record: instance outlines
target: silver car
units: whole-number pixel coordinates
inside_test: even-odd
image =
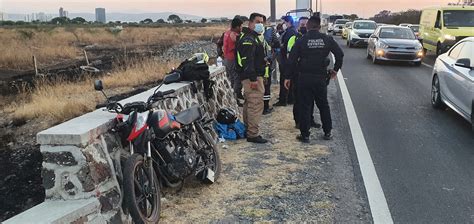
[[[373,63],[376,64],[381,61],[396,61],[411,62],[418,66],[420,66],[424,55],[421,43],[417,39],[415,35],[411,29],[407,27],[393,26],[381,26],[376,29],[374,33],[370,37],[368,41],[367,54],[367,59],[372,59]]]
[[[447,52],[439,56],[436,60],[433,70],[431,102],[433,107],[439,109],[444,109],[448,106],[470,122],[474,131],[474,45],[474,37],[470,37],[462,40],[456,44]]]

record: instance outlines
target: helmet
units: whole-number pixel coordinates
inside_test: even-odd
[[[237,118],[236,113],[233,109],[229,108],[222,108],[218,113],[216,119],[218,123],[223,124],[230,124],[235,123],[235,122]]]

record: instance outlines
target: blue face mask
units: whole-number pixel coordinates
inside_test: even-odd
[[[257,34],[262,34],[264,31],[264,27],[263,23],[257,23],[255,26],[255,32],[259,33]]]

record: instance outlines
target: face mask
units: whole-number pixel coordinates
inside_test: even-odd
[[[285,22],[282,26],[283,30],[286,30],[288,28]]]
[[[264,25],[261,23],[257,23],[255,26],[255,32],[259,33],[257,34],[262,34],[264,31]]]
[[[300,29],[300,33],[304,35],[305,34],[307,33],[307,28],[305,27],[301,27]]]

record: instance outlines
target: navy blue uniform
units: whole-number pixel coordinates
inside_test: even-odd
[[[287,75],[286,79],[291,79],[294,75],[299,74],[297,86],[298,109],[299,125],[302,136],[308,137],[311,123],[311,115],[313,112],[311,105],[315,102],[320,112],[324,133],[330,133],[332,129],[332,123],[329,105],[327,98],[327,61],[326,59],[330,52],[334,53],[335,60],[334,69],[336,72],[342,67],[343,57],[343,51],[332,37],[315,30],[310,30],[307,34],[297,40],[289,56]]]

